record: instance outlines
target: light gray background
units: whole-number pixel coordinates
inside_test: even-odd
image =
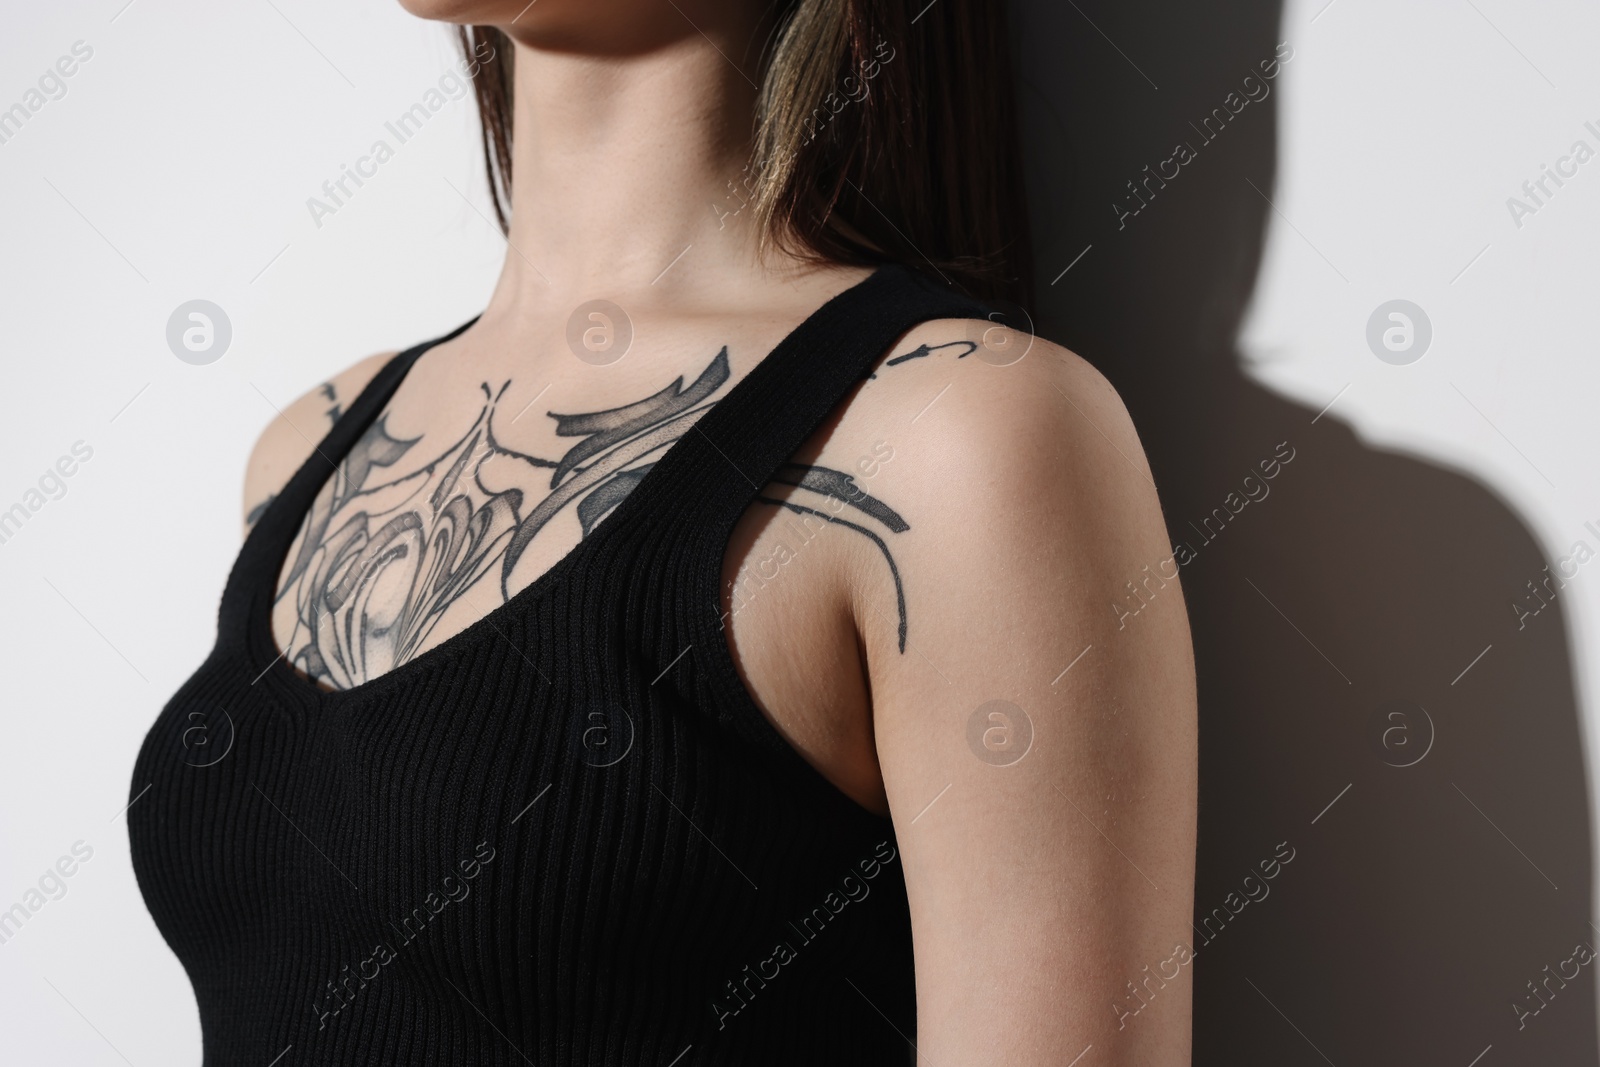
[[[211,647],[218,594],[238,546],[241,472],[253,439],[280,407],[357,358],[443,333],[482,308],[505,246],[489,221],[471,99],[449,102],[338,214],[315,225],[305,203],[425,93],[458,59],[449,36],[385,1],[252,0],[227,7],[184,0],[114,0],[13,9],[0,36],[0,108],[12,104],[78,40],[94,55],[0,152],[0,201],[6,205],[0,298],[7,330],[0,404],[0,508],[9,507],[79,439],[94,455],[0,552],[0,635],[6,692],[0,710],[0,909],[11,906],[79,839],[95,853],[0,952],[0,1001],[6,1062],[136,1065],[199,1062],[199,1029],[186,976],[152,925],[132,877],[123,818],[133,757],[152,719]],[[1296,49],[1275,85],[1279,160],[1262,265],[1239,344],[1249,377],[1301,405],[1352,426],[1363,442],[1469,474],[1512,507],[1553,561],[1600,523],[1595,294],[1599,288],[1600,158],[1590,162],[1518,229],[1505,203],[1579,137],[1600,148],[1584,121],[1600,122],[1600,10],[1573,2],[1314,0],[1286,5],[1279,35]],[[1600,616],[1600,564],[1592,564],[1561,595],[1582,717],[1585,764],[1596,759],[1594,631]],[[1389,366],[1368,352],[1363,335],[1372,309],[1396,297],[1422,305],[1435,329],[1431,350],[1413,366]],[[191,367],[167,350],[166,319],[177,305],[198,297],[227,310],[234,340],[220,362]],[[1142,43],[1120,31],[1113,46],[1137,63]],[[1135,79],[1105,86],[1108,95],[1145,91]],[[1077,32],[1100,48],[1099,30],[1080,17]],[[1510,1002],[1523,978],[1495,975]],[[1491,641],[1459,649],[1462,669]],[[1496,826],[1514,844],[1527,827]],[[1095,248],[1073,270],[1095,270]]]

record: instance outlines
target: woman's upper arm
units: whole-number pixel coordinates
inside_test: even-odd
[[[893,430],[895,491],[911,527],[896,552],[907,603],[906,649],[885,632],[882,581],[857,583],[857,617],[866,646],[877,748],[904,862],[915,944],[920,1049],[929,1064],[1065,1065],[1093,1044],[1095,1065],[1188,1063],[1190,1006],[1189,944],[1195,835],[1196,721],[1193,669],[1186,614],[1154,489],[1131,422],[1109,384],[1076,356],[1037,340],[1024,361],[1005,368],[970,359],[920,360],[921,394],[949,387],[930,408]],[[908,374],[899,389],[920,392]]]
[[[246,535],[266,507],[313,451],[339,416],[394,353],[386,352],[366,358],[277,410],[256,441],[246,466],[243,501],[243,524]]]

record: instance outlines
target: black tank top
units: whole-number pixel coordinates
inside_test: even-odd
[[[322,483],[384,407],[430,341],[397,355],[375,376],[253,527],[225,584],[214,650],[152,725],[135,763],[128,820],[134,870],[152,916],[189,975],[198,1005],[207,1067],[325,1065],[817,1065],[910,1063],[915,1024],[909,912],[892,824],[847,799],[779,736],[740,681],[722,630],[720,570],[732,527],[770,479],[905,329],[934,317],[982,318],[988,309],[892,264],[822,305],[661,456],[621,503],[548,572],[471,626],[388,672],[348,690],[323,691],[282,661],[271,632],[271,610],[283,560]]]

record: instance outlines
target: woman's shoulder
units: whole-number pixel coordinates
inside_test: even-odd
[[[390,351],[365,357],[279,409],[257,438],[246,466],[243,504],[246,531],[312,452],[334,423],[379,371],[397,353]]]
[[[894,575],[857,565],[847,590],[870,695],[872,738],[888,807],[896,821],[917,947],[919,1001],[942,1005],[918,1031],[923,1048],[972,1052],[979,1035],[1004,1037],[1009,1060],[1067,1052],[1060,1027],[1003,1033],[992,1028],[993,1012],[963,1010],[973,975],[1003,974],[1017,967],[1051,980],[1010,990],[1007,1010],[1017,1020],[1103,1011],[1069,991],[1081,975],[1117,973],[1146,950],[1152,930],[1181,929],[1188,915],[1193,854],[1195,747],[1194,673],[1181,585],[1151,572],[1172,554],[1151,477],[1127,411],[1108,381],[1082,358],[1041,338],[964,320],[928,322],[899,342],[858,396],[852,412],[894,449],[862,489],[895,509],[903,532],[879,538],[893,548]],[[1137,626],[1123,627],[1117,604],[1147,575],[1153,583]],[[1005,916],[980,915],[992,872],[1005,884]],[[905,605],[899,632],[884,622],[897,602]],[[1091,914],[1104,920],[1063,925],[1062,916]],[[1103,826],[1113,826],[1118,848],[1105,848]],[[1166,888],[1152,897],[1146,869]]]
[[[1142,449],[1129,414],[1113,386],[1087,359],[1046,338],[979,319],[935,319],[916,325],[880,358],[869,380],[846,411],[841,429],[854,425],[898,428],[905,440],[926,454],[924,465],[947,476],[975,462],[987,465],[986,481],[1009,471],[1018,478],[1038,474],[1037,458],[1092,439],[1096,447],[1079,451],[1083,476],[1098,473],[1097,457],[1120,455],[1144,474]],[[1122,474],[1133,473],[1116,458]]]
[[[893,509],[909,532],[895,539],[898,563],[913,583],[918,573],[952,578],[967,568],[1001,583],[1008,579],[995,566],[1026,568],[1044,558],[1069,558],[1080,572],[1137,573],[1140,559],[1164,547],[1165,530],[1150,470],[1130,414],[1113,387],[1086,359],[1047,339],[980,320],[940,319],[915,326],[881,357],[871,376],[822,435],[821,448],[803,461],[850,475],[856,488]]]

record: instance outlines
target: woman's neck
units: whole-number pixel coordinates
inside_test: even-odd
[[[682,23],[680,31],[626,53],[515,43],[510,248],[488,311],[514,314],[576,304],[601,292],[646,291],[662,294],[734,287],[757,271],[757,233],[750,212],[729,189],[746,163],[756,88],[734,62],[748,55],[753,26],[690,25],[686,18],[664,5],[665,12]]]

